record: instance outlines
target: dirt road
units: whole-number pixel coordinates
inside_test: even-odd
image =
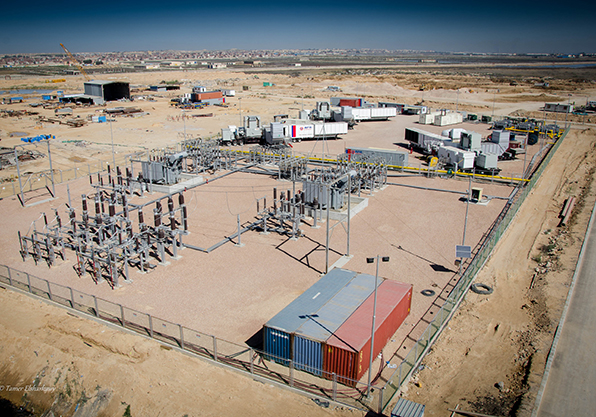
[[[595,135],[594,130],[572,130],[561,146],[496,248],[495,252],[475,281],[494,287],[494,294],[488,295],[468,294],[460,309],[422,364],[421,371],[414,376],[404,394],[407,398],[427,405],[427,413],[431,416],[449,416],[448,408],[455,408],[458,403],[461,409],[492,415],[529,415],[539,386],[552,339],[574,270],[594,202],[596,190],[593,181],[593,171],[596,164]],[[576,195],[582,201],[568,227],[558,227],[559,215],[565,198]]]

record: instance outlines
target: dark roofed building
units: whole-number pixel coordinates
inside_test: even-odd
[[[123,99],[130,99],[130,85],[126,82],[112,81],[92,80],[94,81],[85,82],[84,85],[85,95],[101,98],[102,102],[113,101]],[[95,102],[99,104],[100,99]]]

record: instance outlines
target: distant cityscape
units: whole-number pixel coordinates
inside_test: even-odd
[[[237,65],[250,65],[257,66],[266,64],[262,60],[272,60],[278,58],[296,59],[296,66],[300,66],[299,62],[308,62],[310,58],[334,58],[349,57],[378,58],[388,62],[395,61],[397,56],[403,59],[425,56],[455,55],[460,56],[477,56],[550,57],[558,59],[568,59],[595,56],[596,54],[586,54],[582,53],[566,55],[541,53],[523,54],[503,53],[497,54],[462,52],[448,52],[374,49],[304,49],[260,50],[232,50],[216,51],[176,51],[172,50],[158,51],[106,52],[81,52],[73,54],[83,66],[128,66],[140,69],[154,69],[170,67],[184,67],[207,66],[215,62],[219,63],[215,67],[221,67]],[[65,52],[59,53],[12,54],[3,55],[0,59],[0,67],[7,68],[41,66],[69,66],[73,64]]]

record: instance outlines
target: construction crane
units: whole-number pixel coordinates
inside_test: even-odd
[[[61,43],[60,44],[60,45],[68,56],[71,61],[81,72],[84,76],[87,81],[91,81],[91,79],[82,66],[76,59],[68,49]]]

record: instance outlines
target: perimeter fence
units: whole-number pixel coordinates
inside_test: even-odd
[[[546,155],[539,164],[531,164],[526,172],[530,172],[529,181],[519,183],[513,191],[508,201],[491,228],[485,236],[484,241],[475,248],[475,253],[458,282],[448,295],[444,303],[413,347],[383,386],[379,401],[382,405],[379,411],[384,411],[403,383],[407,381],[417,368],[431,346],[435,341],[460,304],[478,273],[484,265],[529,193],[530,193],[554,154],[566,136],[569,130],[567,129],[561,137],[553,145],[546,149]]]
[[[117,166],[126,166],[130,160],[140,155],[146,154],[143,152],[123,155],[119,155],[114,158],[100,159],[95,159],[82,163],[77,163],[73,162],[70,166],[53,162],[54,166],[53,170],[54,184],[59,184],[104,172],[110,165],[114,170],[114,159]],[[45,188],[51,189],[52,185],[51,176],[52,172],[48,169],[34,172],[28,172],[22,167],[21,181],[22,191],[25,193]],[[14,176],[0,184],[0,198],[5,198],[20,194],[20,189],[18,177]]]
[[[54,302],[62,306],[127,329],[142,335],[245,373],[249,376],[289,386],[318,397],[319,401],[329,400],[352,407],[363,409],[370,406],[370,400],[366,400],[367,384],[301,364],[296,364],[291,360],[273,355],[254,348],[228,341],[151,315],[77,290],[72,288],[43,279],[5,265],[0,265],[0,282],[17,289]],[[378,402],[371,407],[377,410],[382,405]],[[375,391],[379,391],[381,387],[372,386]]]
[[[298,370],[292,360],[275,357],[269,353],[222,339],[124,306],[29,274],[4,265],[0,265],[0,282],[101,320],[120,326],[134,332],[245,373],[250,376],[289,386],[318,397],[323,400],[327,399],[352,407],[367,408],[380,413],[384,411],[402,384],[408,380],[461,302],[479,271],[483,266],[528,194],[532,189],[567,134],[568,130],[551,147],[545,148],[546,155],[540,164],[529,164],[527,172],[531,172],[529,181],[518,183],[505,206],[482,242],[475,247],[474,256],[442,306],[413,347],[383,386],[371,386],[374,397],[367,396],[367,384],[301,365]],[[79,176],[92,174],[90,165],[88,171]],[[60,180],[71,179],[63,176]],[[78,177],[76,171],[72,175]]]

